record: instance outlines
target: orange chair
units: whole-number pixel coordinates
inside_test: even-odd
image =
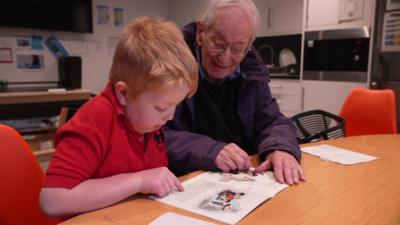
[[[44,174],[30,148],[23,138],[13,129],[7,126],[0,124],[0,196],[0,224],[9,225],[23,225],[27,224],[48,225],[57,224],[60,220],[47,218],[39,209],[39,195],[44,178]]]
[[[345,119],[345,124],[346,136],[351,136],[371,134],[397,134],[396,102],[395,95],[393,91],[389,89],[381,90],[372,90],[364,88],[354,88],[350,93],[345,101],[339,114],[343,118]]]

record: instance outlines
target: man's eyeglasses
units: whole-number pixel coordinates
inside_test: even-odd
[[[217,54],[224,52],[230,47],[230,51],[232,55],[239,57],[244,55],[246,53],[251,50],[248,46],[249,45],[244,43],[228,44],[221,40],[216,39],[218,38],[209,37],[207,33],[205,36],[208,43],[208,47],[211,52]]]

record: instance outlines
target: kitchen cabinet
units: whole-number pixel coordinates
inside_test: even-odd
[[[304,89],[304,111],[307,111],[317,109],[321,109],[332,113],[337,115],[349,93],[353,88],[358,87],[367,87],[367,83],[347,82],[319,81],[309,81],[303,80],[302,85]]]
[[[278,104],[281,111],[285,116],[290,117],[298,113],[302,112],[303,104],[303,94],[304,92],[299,80],[281,79],[271,79],[271,81],[269,84],[272,96],[275,98]]]
[[[257,36],[271,36],[287,34],[294,34],[302,32],[303,8],[303,0],[253,0],[260,14],[260,26],[257,32]],[[210,0],[188,1],[186,0],[170,0],[168,4],[168,19],[176,23],[181,27],[193,21],[201,20],[206,10]]]
[[[194,1],[180,0],[169,0],[168,3],[168,19],[178,24],[179,27],[182,27],[186,25],[191,22],[201,20],[205,12],[210,1],[211,0],[198,0]]]
[[[254,2],[259,11],[260,15],[260,26],[257,33],[257,36],[270,36],[301,33],[302,32],[303,8],[303,0],[254,0]]]
[[[335,29],[348,28],[361,27],[365,26],[370,27],[373,25],[374,17],[375,0],[304,0],[305,5],[306,9],[305,26],[305,31],[318,30]]]

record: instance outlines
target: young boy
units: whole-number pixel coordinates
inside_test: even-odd
[[[104,207],[138,193],[162,196],[175,189],[183,192],[183,188],[179,181],[167,168],[167,156],[161,127],[173,117],[176,105],[188,96],[192,96],[197,88],[197,65],[178,28],[172,23],[146,17],[141,17],[126,28],[118,44],[113,60],[109,82],[101,94],[83,105],[70,121],[57,131],[55,140],[56,150],[46,174],[46,179],[40,195],[40,206],[45,213],[52,216],[68,216]]]

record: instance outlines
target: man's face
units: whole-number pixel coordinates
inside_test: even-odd
[[[231,74],[240,63],[246,54],[249,48],[252,35],[252,27],[247,15],[240,9],[235,7],[234,7],[226,7],[217,12],[217,18],[214,24],[206,30],[202,29],[200,31],[197,38],[198,43],[202,46],[201,51],[203,68],[205,69],[209,79],[216,80],[220,80]]]
[[[154,131],[160,128],[168,121],[172,119],[175,112],[176,106],[186,97],[188,93],[188,89],[187,85],[181,84],[176,84],[176,85],[166,90],[158,91],[151,91],[153,90],[146,91],[133,99],[127,99],[127,103],[125,106],[125,110],[130,122],[135,130],[142,134]]]

